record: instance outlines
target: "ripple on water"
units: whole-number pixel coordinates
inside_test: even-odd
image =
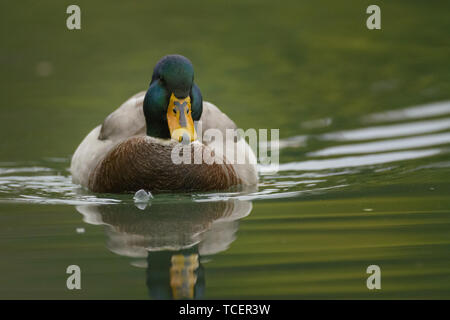
[[[402,109],[372,114],[367,116],[363,117],[363,121],[368,122],[391,122],[430,117],[439,116],[443,115],[450,114],[450,101],[443,101],[439,102],[421,105]]]
[[[164,196],[161,201],[179,201],[187,198],[198,202],[209,201],[222,201],[231,199],[248,200],[258,200],[302,197],[314,194],[328,193],[337,190],[345,191],[347,187],[352,186],[352,181],[365,181],[368,172],[385,176],[385,181],[389,182],[389,174],[395,169],[397,173],[405,175],[418,170],[442,170],[449,167],[448,159],[441,159],[448,154],[450,139],[450,118],[426,119],[432,117],[442,116],[450,113],[450,102],[446,101],[364,116],[360,121],[354,122],[361,127],[337,131],[331,127],[332,118],[326,123],[330,131],[316,136],[301,134],[281,140],[277,145],[280,151],[280,166],[259,166],[260,180],[258,187],[228,192],[196,193],[182,197],[172,197]],[[70,158],[46,158],[40,161],[26,163],[4,162],[0,163],[0,202],[59,204],[79,205],[94,203],[100,204],[133,201],[133,195],[103,195],[93,194],[72,183],[68,168]],[[309,146],[309,141],[312,137],[322,145],[317,150]],[[296,161],[284,162],[285,150],[289,150],[289,158],[294,157]],[[367,123],[382,123],[376,126],[367,126]],[[157,194],[154,201],[159,201]],[[383,125],[382,121],[390,124]]]

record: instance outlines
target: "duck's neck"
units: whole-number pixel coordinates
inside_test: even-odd
[[[165,89],[157,82],[151,84],[147,92],[143,102],[143,109],[145,117],[147,129],[147,135],[153,137],[165,139],[170,139],[170,133],[166,117],[168,101],[167,93]]]
[[[163,139],[170,139],[170,132],[168,128],[167,124],[165,125],[160,122],[156,122],[146,121],[146,123],[147,127],[146,132],[148,136]]]

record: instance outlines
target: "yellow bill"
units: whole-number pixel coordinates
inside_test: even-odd
[[[183,99],[177,99],[172,92],[170,99],[167,112],[167,120],[171,138],[179,142],[187,143],[196,140],[197,136],[194,125],[194,122],[192,118],[192,114],[190,97]]]

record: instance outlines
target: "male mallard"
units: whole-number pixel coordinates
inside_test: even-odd
[[[74,153],[71,164],[72,181],[96,192],[105,192],[116,193],[145,189],[153,192],[176,191],[201,191],[225,189],[237,185],[253,185],[257,183],[256,157],[244,138],[237,135],[235,123],[211,103],[203,102],[200,90],[194,82],[194,71],[191,62],[185,57],[178,55],[169,55],[162,58],[155,66],[148,92],[141,92],[130,98],[87,135]],[[189,155],[202,161],[174,163],[172,149],[181,145],[190,147]],[[244,155],[245,161],[233,165],[233,160],[226,157],[230,150],[235,154]],[[218,131],[224,139],[213,139],[207,134]],[[204,155],[209,155],[209,161],[205,161]],[[199,128],[201,124],[201,135]]]

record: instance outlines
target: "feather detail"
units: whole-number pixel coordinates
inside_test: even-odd
[[[226,163],[225,159],[221,159],[220,163],[214,162],[210,164],[203,161],[198,164],[174,164],[171,157],[173,148],[178,144],[174,142],[161,144],[158,139],[145,136],[136,136],[120,143],[110,151],[94,170],[89,179],[89,189],[95,192],[116,193],[145,189],[152,192],[179,191],[194,191],[223,190],[242,183],[232,166]],[[201,155],[214,153],[207,146],[197,143],[191,143],[191,159],[201,159]]]

